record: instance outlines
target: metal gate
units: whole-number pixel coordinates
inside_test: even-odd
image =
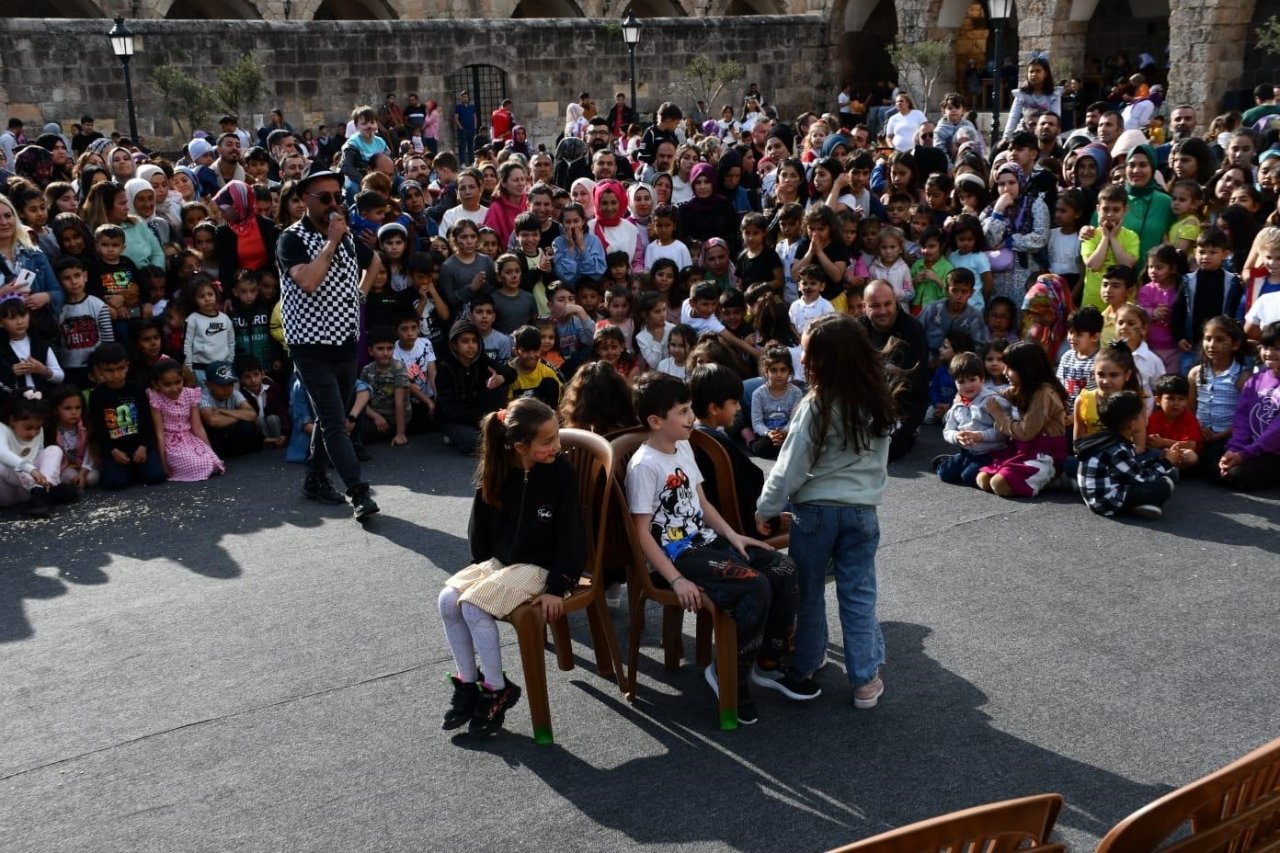
[[[493,111],[497,109],[507,97],[507,85],[505,72],[497,66],[477,64],[465,66],[447,77],[447,85],[455,104],[458,92],[465,90],[470,91],[471,103],[476,106],[477,118],[477,136],[488,139],[490,126],[489,119]]]

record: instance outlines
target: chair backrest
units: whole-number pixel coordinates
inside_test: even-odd
[[[608,522],[610,504],[614,496],[613,481],[614,468],[612,447],[605,439],[591,432],[564,427],[560,432],[561,445],[577,473],[578,497],[589,548],[587,565],[583,573],[591,577],[593,586],[603,583],[603,572],[599,570],[602,565],[605,543],[609,535]]]
[[[704,452],[712,462],[716,491],[713,502],[715,507],[733,530],[751,535],[755,534],[745,530],[744,523],[737,500],[736,482],[734,476],[732,461],[727,450],[713,437],[695,428],[691,433],[690,441],[693,448]]]
[[[1235,853],[1280,849],[1280,739],[1276,739],[1222,768],[1149,804],[1121,821],[1102,839],[1097,853],[1144,853],[1158,849],[1163,853],[1192,853],[1196,851],[1231,851]],[[1163,842],[1190,821],[1191,835],[1161,847]]]
[[[838,848],[830,853],[937,853],[941,851],[956,853],[1046,853],[1066,850],[1061,844],[1048,844],[1046,840],[1051,832],[1064,801],[1059,794],[1045,794],[979,806],[930,819]]]

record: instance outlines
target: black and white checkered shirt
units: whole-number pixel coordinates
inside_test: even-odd
[[[315,228],[309,217],[305,216],[282,232],[277,243],[277,256],[281,285],[283,328],[288,345],[339,345],[356,340],[359,334],[361,265],[356,245],[349,234],[343,238],[319,287],[308,294],[288,273],[294,266],[309,263],[319,255],[327,241],[327,236]]]

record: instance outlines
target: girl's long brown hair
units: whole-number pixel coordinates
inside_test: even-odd
[[[890,434],[896,422],[896,395],[904,389],[898,371],[886,363],[883,356],[875,350],[861,324],[851,316],[844,314],[830,314],[815,321],[806,331],[805,368],[810,386],[809,395],[815,404],[816,414],[809,437],[814,447],[813,462],[820,458],[833,419],[838,417],[843,449],[851,446],[856,453],[868,453],[874,439]]]
[[[501,509],[501,493],[511,466],[511,454],[515,444],[531,442],[546,421],[556,419],[556,412],[537,398],[519,398],[509,404],[508,408],[486,415],[480,422],[479,462],[476,475],[477,486],[481,491],[482,500],[494,508]]]

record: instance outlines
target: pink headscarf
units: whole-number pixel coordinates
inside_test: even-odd
[[[220,207],[230,207],[236,215],[237,222],[225,222],[237,236],[247,236],[256,226],[254,196],[253,192],[246,182],[238,180],[230,180],[214,197],[212,202]]]

